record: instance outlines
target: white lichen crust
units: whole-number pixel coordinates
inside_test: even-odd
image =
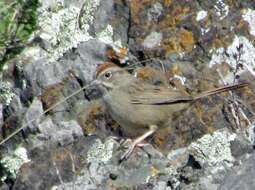
[[[45,47],[42,48],[46,50],[46,57],[50,62],[55,61],[62,57],[64,53],[72,48],[76,48],[79,43],[88,41],[95,38],[101,41],[110,45],[115,45],[119,47],[121,46],[121,41],[114,42],[112,37],[113,35],[113,30],[111,26],[107,25],[105,29],[99,33],[94,37],[89,34],[89,29],[91,25],[94,21],[94,15],[97,9],[100,4],[101,0],[89,0],[83,5],[84,9],[71,5],[69,7],[65,7],[61,4],[57,4],[55,8],[50,11],[44,10],[40,10],[39,13],[38,22],[39,30],[35,32],[35,35],[39,36],[42,40]]]
[[[12,99],[14,96],[15,95],[12,89],[12,87],[10,83],[8,82],[6,82],[0,81],[0,103],[4,104],[5,105],[9,105],[11,103]]]
[[[208,13],[206,12],[208,11],[202,10],[198,12],[197,11],[196,21],[198,21],[202,20],[207,17]]]
[[[19,147],[10,155],[5,156],[2,160],[1,158],[0,162],[1,166],[9,173],[8,177],[10,177],[14,179],[16,178],[16,175],[19,169],[23,164],[28,162],[30,161],[27,155],[27,150],[23,147]],[[1,179],[0,178],[0,182],[3,182],[7,177],[7,175],[3,175]]]
[[[210,166],[219,166],[223,164],[223,162],[231,164],[234,160],[234,157],[232,156],[231,149],[231,141],[232,141],[236,138],[236,134],[224,129],[225,130],[220,130],[216,131],[212,134],[207,134],[205,135],[201,138],[191,144],[188,148],[196,160],[197,161],[198,161],[201,166],[205,165]]]
[[[237,65],[237,61],[235,57],[235,55],[236,55],[240,54],[240,58],[239,63],[242,63],[245,69],[243,70],[239,70],[237,74],[239,75],[243,72],[248,71],[253,75],[255,76],[255,70],[254,72],[255,66],[255,48],[253,45],[246,37],[242,36],[235,36],[233,42],[225,49],[222,47],[215,50],[211,50],[212,56],[211,60],[209,64],[209,68],[216,64],[220,64],[225,63],[230,64],[231,68],[235,69]],[[230,75],[225,78],[226,82],[232,82],[233,80],[233,76],[234,76],[230,71]],[[238,52],[238,48],[241,44],[242,46],[241,52]]]
[[[112,139],[110,138],[106,140],[105,143],[102,143],[101,140],[97,139],[90,148],[87,154],[87,161],[88,163],[93,162],[100,162],[104,163],[108,161],[112,158],[114,146],[117,143]]]
[[[242,16],[245,21],[248,22],[249,26],[250,32],[251,35],[255,36],[255,10],[249,9],[245,9],[247,10],[243,10],[243,14],[244,13]]]

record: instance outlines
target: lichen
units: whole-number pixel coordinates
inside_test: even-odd
[[[244,13],[242,16],[245,21],[248,22],[249,26],[250,32],[251,35],[255,36],[255,10],[249,9],[247,9],[243,11]]]
[[[12,90],[11,84],[8,82],[6,82],[0,81],[0,102],[4,104],[5,105],[9,105],[11,103],[12,99],[14,96],[15,95]]]
[[[236,55],[241,52],[238,52],[238,48],[241,44],[242,46],[242,50],[240,60],[244,66],[244,68],[250,72],[255,75],[255,73],[253,70],[255,67],[255,48],[253,45],[246,37],[242,36],[235,36],[233,42],[225,49],[222,47],[215,50],[214,49],[210,51],[212,53],[212,57],[210,62],[209,63],[209,67],[211,67],[216,64],[220,64],[225,63],[229,64],[233,69],[236,68],[237,64]],[[225,77],[226,82],[232,82],[233,80],[233,74],[230,73],[231,75]],[[241,70],[237,74],[239,75],[246,70]]]
[[[160,45],[160,43],[163,37],[162,33],[153,31],[154,32],[152,32],[144,39],[143,46],[146,48],[153,48],[159,45]]]
[[[84,7],[84,8],[81,19],[82,26],[81,26],[86,32],[88,29],[89,25],[93,23],[94,17],[94,13],[99,5],[101,0],[87,0],[83,7]]]
[[[197,11],[196,21],[198,21],[202,20],[207,17],[208,14],[207,11],[202,10],[198,12]]]
[[[101,162],[105,163],[109,161],[112,158],[114,145],[115,145],[115,141],[114,140],[109,138],[110,139],[107,139],[105,143],[102,143],[101,140],[97,139],[94,143],[89,150],[87,154],[87,162]]]
[[[122,44],[120,40],[116,41],[113,40],[113,30],[112,26],[108,24],[105,29],[100,32],[101,33],[96,34],[96,38],[102,42],[108,44],[112,45],[113,47],[116,51],[121,47],[122,47]]]
[[[84,10],[71,4],[69,7],[64,7],[62,3],[58,3],[50,11],[44,8],[39,9],[39,14],[38,25],[39,30],[35,32],[35,36],[39,36],[42,40],[42,47],[45,51],[37,47],[33,47],[25,51],[23,55],[26,57],[30,57],[34,53],[38,59],[43,57],[48,59],[49,63],[57,60],[63,56],[63,54],[72,48],[76,48],[79,43],[88,41],[95,38],[103,42],[117,47],[121,47],[121,41],[113,41],[113,30],[111,25],[107,25],[105,29],[100,32],[94,37],[89,34],[89,29],[94,20],[94,14],[100,4],[100,0],[88,0],[84,6]]]
[[[224,162],[229,163],[233,163],[234,159],[231,153],[231,141],[232,141],[236,138],[236,134],[232,133],[227,130],[218,130],[211,134],[207,134],[205,135],[201,138],[191,144],[188,148],[191,153],[198,162],[202,165],[206,164],[210,166],[216,166],[220,165]]]
[[[255,122],[254,122],[248,127],[247,128],[245,132],[246,136],[250,143],[254,145],[255,143]]]
[[[214,4],[214,8],[216,12],[217,16],[219,16],[220,20],[224,19],[228,14],[229,12],[229,6],[222,0],[217,0],[215,6]]]
[[[27,152],[25,148],[23,147],[19,147],[10,155],[5,156],[4,158],[0,160],[0,164],[5,171],[6,171],[5,173],[6,175],[1,176],[0,182],[2,182],[8,178],[15,179],[16,177],[16,175],[19,169],[23,164],[28,162],[30,161],[27,155]]]
[[[87,30],[82,31],[78,28],[77,24],[77,20],[78,14],[80,10],[76,7],[71,6],[67,8],[61,8],[55,12],[51,12],[43,11],[39,18],[38,24],[41,29],[39,32],[40,37],[44,40],[47,47],[44,47],[47,49],[49,61],[54,61],[58,59],[68,50],[73,47],[77,47],[78,44],[83,41],[87,41],[92,38],[88,33]],[[88,19],[92,19],[89,16]]]

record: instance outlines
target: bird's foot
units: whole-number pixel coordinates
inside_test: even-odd
[[[119,161],[121,163],[123,161],[128,159],[134,150],[136,146],[138,146],[143,147],[145,144],[140,143],[145,140],[148,136],[150,136],[156,131],[158,127],[156,125],[152,125],[148,128],[150,129],[141,136],[135,139],[132,143],[128,149],[121,157]]]
[[[147,143],[137,143],[135,140],[128,148],[128,149],[121,157],[119,161],[121,163],[123,161],[128,159],[134,151],[136,147],[142,148],[147,145],[149,144]]]

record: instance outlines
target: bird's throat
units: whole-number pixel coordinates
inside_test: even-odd
[[[102,82],[102,85],[109,91],[113,89],[114,87],[115,86],[111,83],[106,82]]]

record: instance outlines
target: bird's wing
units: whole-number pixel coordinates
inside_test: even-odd
[[[161,87],[142,83],[138,83],[140,84],[135,84],[128,89],[130,90],[131,102],[133,104],[144,104],[155,105],[170,104],[182,102],[192,101],[193,97],[188,95],[181,91],[165,87]]]

